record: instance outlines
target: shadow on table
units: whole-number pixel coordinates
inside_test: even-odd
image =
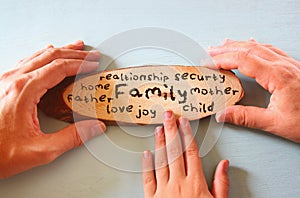
[[[229,197],[239,197],[248,198],[252,197],[247,185],[247,183],[248,173],[244,170],[238,167],[237,167],[231,166],[233,167],[229,167],[229,172],[230,186]]]

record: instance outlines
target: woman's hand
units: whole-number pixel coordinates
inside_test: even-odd
[[[27,58],[21,60],[13,70],[7,72],[0,76],[0,174],[0,178],[5,178],[37,166],[45,164],[50,162],[65,152],[80,145],[85,141],[105,131],[105,125],[99,121],[83,121],[69,126],[55,133],[45,134],[41,131],[37,115],[37,105],[46,91],[61,82],[65,77],[75,75],[79,72],[89,72],[97,69],[100,56],[99,51],[90,51],[92,52],[82,51],[85,44],[81,41],[74,43],[61,48],[55,48],[51,45]]]
[[[226,159],[220,162],[216,170],[212,188],[213,186],[212,193],[209,191],[202,168],[201,160],[199,156],[197,144],[196,144],[191,127],[188,120],[184,118],[179,118],[179,123],[180,135],[178,132],[175,117],[171,111],[169,111],[164,113],[164,127],[157,127],[155,130],[155,171],[153,166],[152,155],[150,151],[145,151],[143,158],[143,177],[144,193],[146,198],[154,198],[152,197],[162,198],[173,197],[171,198],[184,197],[217,197],[224,198],[228,197],[229,182],[227,172],[229,163]]]
[[[256,80],[261,86],[272,94],[267,108],[262,108],[251,106],[244,106],[238,105],[229,107],[224,111],[217,113],[216,118],[218,122],[227,122],[239,125],[263,130],[288,139],[300,143],[300,63],[281,50],[271,45],[259,43],[252,39],[247,42],[239,41],[234,41],[226,39],[223,45],[216,47],[211,47],[208,51],[218,69],[237,69],[243,74]]]

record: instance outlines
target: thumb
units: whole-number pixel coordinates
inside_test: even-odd
[[[228,197],[229,187],[229,183],[228,174],[227,169],[228,171],[229,161],[227,160],[222,160],[218,165],[216,169],[212,186],[212,193],[215,198],[224,198]]]
[[[48,134],[51,136],[48,140],[48,144],[51,144],[51,148],[55,149],[53,151],[55,156],[52,156],[55,158],[67,151],[77,147],[81,145],[85,142],[103,133],[106,129],[106,127],[104,123],[100,121],[96,120],[85,120],[87,121],[83,121],[77,122],[68,126],[57,132],[52,134]]]
[[[274,114],[267,109],[252,106],[248,106],[237,105],[226,108],[225,110],[221,111],[216,114],[216,118],[217,122],[226,122],[231,123],[237,125],[264,130],[265,131],[271,131],[270,127],[274,126]]]

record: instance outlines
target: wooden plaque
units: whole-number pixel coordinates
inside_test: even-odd
[[[243,97],[244,92],[239,79],[232,71],[215,70],[204,67],[169,65],[152,65],[148,66],[132,67],[121,69],[101,72],[79,77],[74,81],[75,77],[65,79],[62,83],[47,92],[41,100],[39,108],[50,116],[69,122],[92,118],[102,120],[108,124],[157,124],[162,123],[162,113],[167,110],[172,110],[177,117],[183,116],[191,120],[199,119],[214,114],[219,111],[238,102]]]

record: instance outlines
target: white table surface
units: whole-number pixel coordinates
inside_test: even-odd
[[[50,43],[59,46],[81,39],[91,46],[96,46],[104,40],[117,33],[134,28],[148,26],[168,28],[183,33],[198,42],[204,47],[211,45],[218,45],[225,38],[230,38],[238,40],[248,40],[251,36],[261,42],[270,43],[282,49],[300,61],[299,37],[300,33],[300,1],[296,0],[281,1],[277,0],[254,1],[238,0],[211,0],[207,1],[195,0],[179,1],[181,0],[149,1],[136,0],[126,1],[108,0],[78,1],[72,0],[35,1],[31,0],[25,1],[1,1],[0,10],[0,35],[1,73],[13,67],[18,60],[29,55]],[[203,159],[205,174],[210,184],[217,162],[222,159],[230,159],[229,175],[230,179],[230,197],[261,197],[265,198],[300,197],[300,149],[299,145],[259,131],[226,124],[216,145]],[[0,197],[6,198],[65,197],[86,197],[90,198],[101,197],[143,197],[141,174],[122,171],[112,168],[98,161],[83,146],[66,153],[50,164],[43,166],[4,180],[0,180]],[[265,106],[268,100],[268,96],[254,81],[241,77],[247,94],[241,103]],[[42,128],[46,131],[53,131],[66,125],[40,114]],[[115,132],[119,130],[115,127],[109,127],[107,133],[114,138]],[[125,138],[123,144],[136,145],[137,142],[128,142]],[[150,133],[153,127],[145,127]],[[147,146],[152,147],[154,142],[150,142]]]

